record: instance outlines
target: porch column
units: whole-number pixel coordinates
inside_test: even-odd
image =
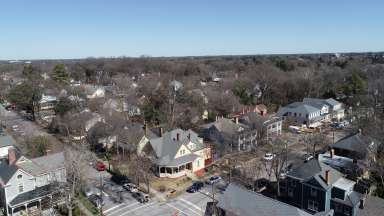
[[[42,215],[41,201],[41,199],[39,199],[39,214]]]
[[[26,215],[29,215],[28,208],[27,209],[27,204],[24,204],[26,213],[28,214]]]

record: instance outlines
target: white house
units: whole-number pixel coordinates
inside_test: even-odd
[[[211,158],[210,148],[203,144],[203,140],[194,131],[190,130],[175,129],[163,134],[162,130],[161,128],[160,137],[152,139],[149,142],[154,155],[153,160],[156,166],[157,173],[159,177],[164,177],[175,178],[193,173],[199,175],[203,173],[206,165]]]
[[[66,181],[66,171],[64,163],[64,153],[58,153],[37,158],[31,159],[24,156],[19,156],[14,148],[9,148],[7,163],[0,163],[0,183],[1,207],[3,208],[6,215],[22,215],[26,214],[31,215],[37,215],[41,214],[41,211],[52,208],[53,204],[60,202],[62,199],[61,191]]]
[[[89,99],[101,98],[105,97],[105,88],[101,86],[89,85],[84,85],[84,89],[87,97]]]

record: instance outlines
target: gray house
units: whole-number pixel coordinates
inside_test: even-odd
[[[256,129],[252,129],[246,125],[242,124],[237,121],[233,122],[232,120],[225,118],[218,118],[215,122],[207,124],[201,126],[202,130],[202,135],[205,140],[212,142],[215,146],[215,151],[220,154],[223,153],[237,151],[249,151],[256,147],[257,143],[257,133]]]
[[[321,115],[321,109],[312,106],[304,103],[302,102],[295,102],[283,107],[279,108],[278,113],[277,111],[277,116],[281,117],[285,120],[292,121],[296,124],[301,125],[305,125],[309,127],[316,127],[320,125],[323,118]]]
[[[298,208],[276,200],[270,198],[255,192],[247,190],[236,185],[232,183],[227,188],[223,195],[219,197],[218,203],[217,204],[219,215],[228,216],[255,216],[253,215],[262,216],[278,216],[282,215],[291,216],[310,216],[312,215]],[[323,215],[332,216],[332,211],[328,214],[322,214]]]
[[[363,160],[367,158],[371,152],[375,152],[376,150],[376,146],[375,141],[369,138],[364,136],[360,133],[357,133],[352,135],[345,137],[341,139],[335,143],[329,145],[330,148],[334,149],[335,154],[341,156],[350,158],[354,160]]]
[[[355,216],[361,199],[364,197],[359,193],[353,190],[355,182],[349,180],[344,178],[341,173],[327,165],[324,164],[315,159],[312,159],[288,173],[286,179],[285,191],[288,203],[289,203],[312,214],[325,211],[326,212],[333,209],[336,216],[341,215],[348,216]]]
[[[18,154],[14,148],[10,148],[8,154],[8,159],[6,163],[0,163],[0,203],[6,215],[35,214],[39,214],[43,211],[52,209],[52,204],[58,203],[62,199],[61,192],[62,187],[66,181],[66,170],[64,164],[64,153],[58,153],[32,159],[29,159],[24,156],[18,156]]]

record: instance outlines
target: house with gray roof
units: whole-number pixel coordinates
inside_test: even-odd
[[[323,121],[338,120],[342,120],[344,117],[344,111],[343,107],[341,103],[331,98],[329,99],[304,98],[302,102],[296,102],[289,104],[284,107],[280,107],[277,113],[277,115],[281,117],[285,120],[293,121],[293,123],[300,125],[305,125],[308,127],[316,127],[320,126]]]
[[[269,138],[278,136],[282,134],[282,127],[283,123],[282,118],[278,117],[274,115],[260,115],[259,113],[255,112],[249,112],[244,115],[240,117],[239,122],[244,124],[253,129],[257,130],[259,136],[263,136],[268,140]]]
[[[255,216],[253,215],[262,216],[278,216],[282,215],[289,216],[310,216],[312,215],[303,210],[298,208],[265,196],[261,194],[251,191],[245,189],[235,184],[231,183],[227,188],[222,196],[219,197],[217,205],[219,211],[219,215],[244,216]]]
[[[326,212],[333,210],[335,216],[343,215],[356,216],[357,208],[362,196],[363,195],[353,190],[356,182],[344,178],[343,174],[329,166],[315,159],[312,159],[302,164],[288,173],[285,180],[285,186],[284,190],[288,203],[304,210],[312,214],[320,212]]]
[[[213,143],[215,148],[214,148],[217,155],[219,157],[224,154],[230,152],[234,152],[249,151],[253,149],[257,146],[257,130],[249,127],[247,125],[240,123],[237,119],[235,122],[230,119],[224,118],[218,118],[216,121],[211,123],[200,126],[201,128],[201,134],[205,140],[209,141]]]
[[[66,171],[64,163],[64,155],[62,152],[48,155],[32,159],[30,159],[17,153],[16,149],[10,147],[8,154],[7,163],[0,163],[0,204],[6,215],[13,215],[28,214],[32,215],[36,214],[40,214],[42,210],[50,209],[54,203],[62,202],[62,196],[60,191],[63,189],[66,181]]]
[[[303,101],[304,103],[311,104],[318,104],[328,106],[328,113],[329,117],[326,117],[332,120],[340,121],[344,119],[345,111],[344,107],[342,103],[332,98],[325,99],[311,98],[304,98]]]
[[[376,150],[377,143],[373,140],[363,135],[359,132],[352,135],[347,136],[341,139],[335,143],[329,145],[330,148],[334,149],[335,154],[341,156],[350,158],[356,160],[364,160],[369,157],[369,155],[377,151]]]
[[[149,140],[149,143],[152,154],[152,160],[156,167],[157,176],[162,177],[175,178],[193,173],[196,174],[201,174],[211,157],[210,148],[204,144],[203,139],[198,136],[194,131],[190,130],[175,129],[165,133],[160,127],[160,133],[158,138],[153,138]]]

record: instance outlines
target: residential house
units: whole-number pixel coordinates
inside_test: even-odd
[[[329,99],[324,99],[304,98],[303,102],[295,102],[288,105],[284,107],[280,107],[277,113],[277,115],[281,117],[285,120],[291,121],[296,124],[300,125],[305,125],[308,127],[317,127],[321,125],[323,121],[338,120],[342,120],[344,117],[344,110],[343,105],[339,102],[331,98]]]
[[[130,117],[139,116],[141,115],[141,110],[139,106],[132,104],[128,104],[127,107],[128,116]]]
[[[226,189],[223,195],[219,196],[218,201],[216,205],[218,209],[218,215],[223,216],[255,216],[253,215],[262,216],[270,216],[274,215],[278,216],[282,215],[291,216],[310,216],[312,215],[298,208],[276,200],[265,196],[261,194],[245,189],[232,183],[231,182]]]
[[[278,136],[282,134],[282,128],[283,122],[282,118],[272,115],[265,115],[267,114],[261,115],[256,112],[250,112],[246,114],[242,116],[241,116],[239,121],[244,124],[253,129],[257,130],[259,133],[259,135],[266,136],[264,137],[268,140],[269,138]]]
[[[364,160],[368,158],[369,158],[372,153],[376,152],[377,144],[375,141],[365,136],[364,136],[359,132],[352,135],[347,136],[334,143],[329,145],[329,147],[333,149],[336,155],[347,157],[354,160]]]
[[[308,104],[312,104],[315,106],[324,106],[324,105],[328,107],[328,113],[329,115],[325,118],[327,119],[339,121],[343,120],[345,115],[345,110],[343,104],[336,100],[332,98],[325,99],[309,98],[305,98],[304,97],[303,102]]]
[[[316,127],[320,125],[323,118],[321,115],[321,110],[310,105],[300,102],[294,102],[284,107],[280,107],[277,113],[277,116],[281,117],[282,119],[292,123],[302,126],[300,125],[305,125],[308,127]]]
[[[0,163],[0,203],[6,215],[22,215],[26,214],[33,215],[41,214],[42,211],[51,209],[53,204],[57,203],[62,200],[61,191],[65,189],[64,187],[66,180],[66,171],[64,163],[64,153],[58,153],[37,158],[31,159],[24,156],[19,156],[14,148],[10,148],[8,154],[8,159],[6,163]]]
[[[152,152],[147,154],[148,156],[152,155],[152,160],[155,165],[155,169],[158,176],[161,177],[175,178],[193,173],[199,175],[203,173],[205,167],[211,158],[210,148],[205,145],[202,138],[199,137],[194,131],[190,130],[175,129],[171,131],[164,133],[160,127],[160,137],[156,138],[150,139],[149,146]]]
[[[89,99],[101,98],[105,97],[105,88],[101,86],[92,85],[88,85],[88,84],[83,86],[85,91],[86,97]]]
[[[149,142],[150,139],[154,139],[159,137],[157,135],[147,128],[147,126],[139,123],[132,122],[124,126],[124,128],[119,131],[118,134],[118,143],[119,149],[121,149],[123,154],[130,153],[128,152],[133,152],[137,154],[138,155],[145,156],[147,152],[146,153],[145,148]]]
[[[357,209],[361,198],[362,198],[362,194],[352,190],[355,184],[356,183],[343,177],[341,173],[329,166],[314,159],[312,159],[304,163],[300,166],[294,169],[287,174],[285,182],[286,184],[284,190],[287,197],[288,203],[298,207],[312,214],[324,211],[326,212],[333,209],[335,215],[345,215],[356,216]]]
[[[69,129],[70,129],[72,134],[74,134],[73,137],[74,140],[79,140],[83,139],[93,126],[94,127],[97,123],[102,122],[104,122],[104,118],[99,114],[91,111],[87,109],[86,109],[81,112],[70,117],[73,119],[76,119],[77,121],[70,122]]]
[[[237,118],[234,123],[231,119],[223,118],[218,118],[215,122],[203,125],[201,127],[202,132],[201,133],[204,139],[212,142],[215,146],[215,152],[219,154],[223,154],[227,152],[245,151],[249,151],[255,148],[257,144],[257,130],[250,128],[246,125],[239,123]]]
[[[55,107],[57,103],[57,97],[52,95],[47,95],[43,94],[38,104],[39,105],[37,115],[39,118],[45,122],[50,123],[55,116]]]

